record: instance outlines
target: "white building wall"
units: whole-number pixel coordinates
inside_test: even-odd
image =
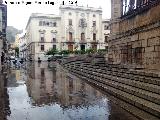
[[[87,7],[83,7],[67,6],[61,6],[60,9],[62,21],[61,20],[63,27],[62,25],[62,30],[64,34],[64,36],[62,38],[64,37],[63,42],[66,42],[68,40],[69,34],[67,30],[68,28],[69,30],[68,21],[70,19],[72,19],[72,26],[70,28],[71,32],[73,32],[73,40],[75,40],[75,44],[73,44],[74,48],[77,44],[78,45],[78,49],[80,49],[80,44],[79,44],[81,37],[81,33],[84,32],[85,34],[85,39],[87,43],[85,44],[86,48],[87,49],[91,48],[91,44],[90,44],[93,40],[93,29],[92,24],[93,26],[93,21],[96,21],[96,40],[98,41],[99,45],[97,45],[97,48],[100,49],[104,49],[104,43],[102,39],[102,10],[100,9],[91,8]],[[84,18],[86,21],[87,25],[88,26],[83,29],[80,27],[79,26],[79,20],[81,19]],[[67,49],[67,44],[65,43],[63,43],[63,49]],[[93,13],[96,16],[94,17],[93,18]],[[71,13],[71,15],[68,14]],[[73,31],[71,30],[72,28],[73,30]],[[83,13],[83,16],[82,15]]]
[[[32,15],[28,24],[26,30],[27,30],[26,34],[27,44],[29,47],[27,48],[31,50],[31,46],[32,46],[32,50],[30,53],[34,54],[34,60],[36,60],[43,55],[43,57],[45,52],[53,47],[53,44],[56,44],[57,49],[60,50],[68,50],[68,46],[69,44],[73,45],[73,50],[80,50],[81,48],[82,43],[81,38],[81,33],[85,33],[85,42],[83,42],[83,45],[85,45],[85,49],[89,49],[93,47],[93,43],[96,41],[93,42],[93,33],[96,33],[96,37],[97,49],[104,49],[105,47],[104,38],[103,34],[104,34],[102,23],[102,9],[100,8],[96,8],[77,6],[60,6],[60,16],[53,15],[37,14],[32,14]],[[57,27],[55,27],[39,26],[39,22],[40,20],[45,21],[53,21],[57,22]],[[45,43],[40,43],[40,35],[39,30],[43,31],[44,29],[45,31]],[[51,43],[52,36],[51,31],[57,31],[56,38],[58,41],[58,43]],[[83,28],[79,26],[80,22],[80,19],[84,18],[87,25],[87,26]],[[69,31],[73,33],[72,34],[73,42],[68,42],[69,38]],[[41,45],[44,45],[45,51],[41,51]],[[72,24],[70,27],[69,24],[69,19],[72,19]],[[93,21],[96,21],[96,26],[94,29],[93,26]],[[69,12],[70,13],[72,14],[70,16]],[[42,16],[44,17],[39,17]]]
[[[2,31],[2,9],[0,9],[0,31]]]
[[[45,54],[48,50],[53,48],[53,45],[56,45],[56,47],[59,51],[60,49],[60,44],[59,44],[61,40],[60,39],[60,28],[58,27],[62,26],[60,24],[60,18],[56,16],[57,17],[51,16],[53,15],[36,14],[32,14],[32,16],[29,23],[28,24],[27,31],[29,36],[28,41],[29,49],[31,50],[29,54],[32,54],[33,56],[33,60],[37,61],[38,60],[38,56],[41,60],[45,60],[49,59],[45,57]],[[39,21],[52,22],[56,22],[57,27],[45,26],[39,26]],[[52,32],[56,32],[56,42],[52,42],[52,38],[53,38]],[[41,32],[44,33],[44,42],[41,42],[40,39],[40,34]],[[44,45],[44,51],[41,50],[41,45]]]

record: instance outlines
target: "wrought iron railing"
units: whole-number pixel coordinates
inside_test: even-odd
[[[123,0],[123,11],[122,16],[126,16],[131,15],[133,14],[142,12],[149,9],[154,6],[160,4],[160,0]]]

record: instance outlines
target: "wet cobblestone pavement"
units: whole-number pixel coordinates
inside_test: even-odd
[[[24,68],[16,69],[12,68],[8,70],[6,74],[2,75],[1,74],[0,93],[0,120],[138,120],[136,118],[110,101],[107,96],[103,94],[94,88],[78,78],[77,78],[69,73],[57,64],[53,65],[53,69],[49,67],[47,62],[39,64],[37,63],[33,64],[29,64]]]

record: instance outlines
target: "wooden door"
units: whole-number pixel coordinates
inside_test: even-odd
[[[68,49],[69,51],[73,51],[73,45],[68,45]]]

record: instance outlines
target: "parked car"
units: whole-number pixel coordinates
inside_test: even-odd
[[[15,56],[11,56],[10,59],[11,60],[15,60]]]

